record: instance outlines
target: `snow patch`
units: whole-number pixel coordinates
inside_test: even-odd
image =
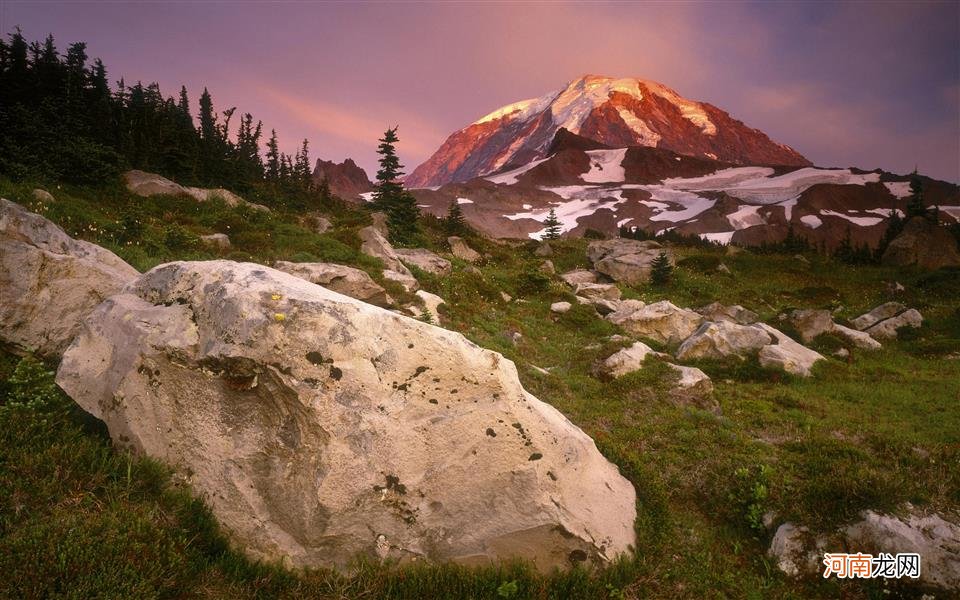
[[[498,119],[507,116],[524,120],[544,110],[559,92],[555,92],[540,97],[521,101],[504,106],[486,115],[473,123],[475,125],[484,123]]]
[[[811,229],[815,229],[822,225],[822,220],[818,217],[814,215],[804,215],[800,217],[800,221],[805,225],[811,228]]]
[[[706,240],[726,245],[730,243],[735,232],[736,231],[730,231],[728,232],[706,233],[699,234],[699,238]]]
[[[793,199],[783,201],[783,202],[777,204],[784,208],[786,222],[790,222],[792,217],[792,211],[793,207],[797,204],[799,198],[791,198]]]
[[[372,191],[370,192],[363,193],[359,195],[365,202],[371,202],[373,201],[373,197],[375,192]]]
[[[518,177],[546,161],[549,160],[549,157],[541,159],[535,160],[523,166],[501,174],[484,178],[488,181],[499,184],[512,185],[517,183]]]
[[[812,167],[804,168],[778,176],[771,176],[774,170],[764,167],[740,167],[721,170],[707,176],[695,178],[672,178],[664,180],[664,185],[690,191],[723,191],[742,200],[755,204],[775,204],[796,198],[811,186],[823,183],[842,185],[865,185],[866,183],[879,181],[879,173],[854,174],[848,169],[820,169]]]
[[[909,197],[911,193],[909,188],[910,184],[909,182],[884,182],[884,185],[892,195],[898,198],[904,198]]]
[[[472,204],[475,202],[474,201],[467,198],[464,198],[460,197],[462,198],[457,198],[457,204],[461,205],[466,204]]]
[[[960,206],[939,206],[939,211],[949,215],[960,222]]]
[[[835,211],[829,210],[824,210],[820,213],[826,216],[835,216],[846,220],[859,226],[872,226],[879,223],[884,219],[876,217],[861,217],[853,216]]]
[[[619,116],[630,129],[639,136],[638,142],[642,145],[646,146],[655,147],[661,138],[659,134],[650,129],[646,122],[639,118],[631,111],[624,107],[618,106],[617,111]]]
[[[590,183],[608,183],[623,182],[625,178],[625,171],[622,165],[628,148],[610,150],[591,150],[585,152],[590,159],[590,171],[581,176],[582,181]]]
[[[741,205],[736,211],[727,215],[726,217],[731,226],[736,230],[743,229],[753,226],[767,224],[764,219],[758,212],[761,206],[755,205]]]

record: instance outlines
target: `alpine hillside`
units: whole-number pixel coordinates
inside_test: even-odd
[[[408,187],[431,187],[453,182],[462,182],[511,166],[518,166],[546,156],[556,133],[562,128],[611,147],[643,146],[661,148],[685,155],[708,158],[733,164],[809,166],[810,161],[790,147],[773,141],[763,132],[749,127],[713,105],[687,99],[663,84],[639,79],[584,75],[572,81],[562,88],[535,99],[524,100],[501,107],[448,137],[438,150],[405,179]]]

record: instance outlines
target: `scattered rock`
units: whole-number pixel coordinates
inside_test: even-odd
[[[551,304],[550,310],[555,313],[565,313],[569,311],[572,307],[571,303],[563,301],[561,302],[556,302]]]
[[[555,267],[551,260],[544,260],[540,266],[540,271],[545,274],[552,275],[556,273]]]
[[[810,261],[804,256],[801,254],[795,254],[794,256],[793,254],[793,259],[802,264],[806,266],[810,266]]]
[[[65,355],[56,382],[85,409],[104,421],[116,442],[181,469],[237,545],[255,558],[301,567],[345,567],[358,553],[392,559],[480,563],[518,558],[530,560],[541,570],[570,567],[570,555],[589,564],[605,563],[628,551],[635,540],[636,495],[631,484],[599,453],[593,441],[556,410],[523,390],[513,363],[468,341],[462,335],[391,313],[261,265],[221,261],[169,263],[153,269],[96,308]]]
[[[895,339],[897,336],[897,330],[903,327],[919,328],[922,324],[923,318],[920,312],[915,309],[909,309],[899,314],[880,322],[865,330],[871,337],[879,339]]]
[[[671,264],[676,263],[671,251],[662,247],[659,243],[652,241],[643,241],[621,238],[591,242],[588,246],[587,255],[597,271],[606,275],[615,281],[619,281],[631,285],[648,282],[652,268],[652,263],[662,251],[667,253]]]
[[[756,324],[776,339],[776,343],[762,347],[758,355],[760,364],[765,367],[774,367],[782,369],[788,373],[801,376],[810,376],[812,367],[817,361],[825,359],[819,353],[800,344],[781,332],[763,323]]]
[[[71,238],[57,225],[11,201],[0,199],[0,327],[0,340],[25,350],[34,351],[44,356],[57,357],[63,352],[80,329],[81,320],[96,306],[107,297],[118,292],[123,286],[138,276],[138,272],[110,251],[88,242]]]
[[[534,255],[541,257],[547,257],[552,256],[553,252],[552,248],[548,242],[542,242],[534,251]]]
[[[33,189],[31,194],[34,199],[41,202],[46,203],[51,203],[55,201],[54,197],[52,194],[45,190],[37,188],[38,189]]]
[[[758,321],[759,317],[756,313],[745,308],[739,305],[726,306],[718,302],[715,302],[695,310],[708,320],[713,321],[728,321],[744,325],[752,324]]]
[[[881,343],[875,340],[870,334],[852,329],[838,324],[834,324],[832,332],[851,343],[858,348],[868,350],[876,350],[882,347]]]
[[[227,250],[232,246],[229,238],[226,234],[220,233],[204,235],[200,236],[201,243],[209,247],[221,250]]]
[[[714,389],[711,379],[701,370],[697,368],[668,363],[668,367],[680,373],[680,377],[677,384],[679,389],[703,395],[709,395]]]
[[[906,224],[902,232],[889,244],[880,261],[885,265],[900,266],[914,266],[931,270],[951,266],[960,266],[960,251],[956,240],[949,231],[932,220],[921,217],[913,217]]]
[[[621,302],[608,300],[601,298],[585,298],[578,296],[579,299],[593,306],[600,315],[605,316],[615,312],[621,307]]]
[[[459,259],[469,262],[475,262],[481,259],[480,253],[471,248],[461,237],[452,236],[447,238],[447,241],[451,249],[452,254]]]
[[[382,273],[384,279],[398,283],[406,292],[411,293],[416,291],[419,287],[419,283],[414,276],[408,272],[400,272],[388,269],[385,269]]]
[[[156,195],[187,195],[200,202],[205,202],[220,198],[227,206],[233,207],[244,206],[258,211],[270,212],[268,207],[258,204],[249,202],[228,190],[221,188],[213,189],[189,187],[185,187],[159,175],[137,170],[132,170],[124,173],[124,179],[128,190],[137,195],[144,197],[148,197]]]
[[[690,336],[681,344],[676,354],[677,358],[683,360],[694,358],[723,358],[732,356],[744,357],[755,353],[772,341],[770,334],[755,325],[742,325],[729,321],[719,321],[717,322],[705,322]]]
[[[612,301],[619,301],[621,297],[621,290],[614,284],[590,283],[579,283],[573,286],[575,294],[586,298],[602,299]]]
[[[391,244],[375,226],[368,226],[361,229],[358,233],[361,240],[361,251],[370,256],[380,259],[385,264],[384,278],[400,283],[408,292],[415,291],[419,286],[409,269],[403,264]]]
[[[452,269],[450,261],[449,261],[426,249],[420,248],[407,249],[407,248],[394,249],[394,251],[401,261],[408,265],[414,266],[424,271],[432,274],[441,276],[448,275]]]
[[[274,264],[274,268],[334,291],[359,300],[380,306],[387,307],[393,305],[393,300],[382,287],[375,282],[366,271],[347,266],[329,263],[296,263],[284,261],[279,261]]]
[[[846,348],[840,348],[835,351],[831,354],[836,357],[841,359],[845,359],[849,358],[850,354],[849,350]]]
[[[620,309],[605,318],[622,327],[627,331],[635,335],[649,338],[668,345],[678,344],[692,334],[703,321],[703,317],[696,312],[678,307],[667,301],[662,301],[647,305],[639,302],[640,308],[631,311],[632,305],[627,301],[622,303]]]
[[[833,331],[834,325],[830,311],[826,310],[803,309],[793,311],[788,315],[787,320],[798,332],[803,342],[809,343],[819,335]]]
[[[730,274],[732,273],[730,269],[724,263],[720,263],[717,268],[717,271],[724,274]]]
[[[418,290],[415,295],[423,301],[426,309],[430,314],[434,324],[439,325],[441,322],[439,310],[438,310],[440,306],[445,304],[444,298],[423,290]]]
[[[851,325],[857,330],[864,331],[879,322],[894,316],[906,310],[906,306],[897,302],[887,302],[858,317],[850,321]]]
[[[508,303],[512,300],[512,296],[511,296],[505,292],[501,291],[500,290],[500,295],[502,300],[507,303]]]
[[[597,283],[598,281],[597,273],[593,271],[578,269],[561,274],[560,278],[565,281],[568,285],[573,286],[583,283]]]
[[[641,369],[647,357],[652,356],[659,358],[668,359],[669,355],[655,351],[641,341],[636,343],[613,354],[601,362],[597,370],[600,374],[612,378],[616,378]]]
[[[782,572],[791,577],[795,577],[817,573],[822,555],[810,549],[812,545],[812,536],[806,527],[799,527],[791,523],[783,523],[777,528],[770,545],[768,555],[775,559],[777,566]]]

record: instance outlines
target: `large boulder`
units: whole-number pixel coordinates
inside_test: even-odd
[[[904,327],[917,328],[921,327],[923,320],[921,313],[915,309],[909,309],[893,317],[883,320],[867,329],[866,331],[871,337],[879,339],[896,339],[899,329]]]
[[[681,344],[676,355],[678,359],[685,360],[695,358],[723,358],[732,356],[743,357],[757,353],[761,348],[771,343],[772,339],[770,335],[760,327],[753,325],[740,325],[727,320],[716,322],[705,322],[689,337]]]
[[[776,342],[761,348],[758,356],[761,366],[781,369],[790,374],[807,377],[812,375],[811,369],[816,362],[825,359],[819,353],[800,344],[778,330],[763,323],[759,323],[756,325],[771,335]]]
[[[832,332],[851,343],[858,348],[868,350],[876,350],[882,347],[881,343],[876,340],[868,333],[849,328],[839,324],[834,324]]]
[[[592,283],[579,283],[574,286],[574,293],[579,297],[612,301],[619,301],[621,298],[621,291],[618,286],[614,284]]]
[[[274,268],[356,299],[381,306],[391,306],[393,301],[384,289],[371,278],[369,274],[364,271],[348,266],[330,263],[298,263],[283,261],[276,261]]]
[[[804,343],[810,343],[818,336],[822,334],[832,332],[834,328],[831,312],[828,310],[816,309],[801,309],[794,310],[787,316],[787,322],[796,329]]]
[[[451,252],[455,257],[468,262],[477,262],[481,257],[480,253],[471,248],[462,238],[455,236],[447,237],[447,241],[451,249]]]
[[[157,174],[136,170],[124,172],[124,178],[127,189],[131,192],[142,197],[148,197],[156,195],[187,195],[200,202],[204,202],[220,198],[226,205],[233,207],[243,206],[256,210],[267,212],[270,210],[265,206],[249,202],[228,190],[221,188],[212,189],[189,187],[182,186],[168,179]]]
[[[426,249],[420,248],[398,248],[394,251],[401,261],[409,266],[414,266],[426,272],[436,275],[448,275],[451,271],[451,262]]]
[[[675,260],[671,252],[655,241],[642,241],[620,238],[596,241],[589,243],[587,251],[588,257],[593,264],[595,270],[617,281],[632,285],[644,283],[649,280],[653,262],[661,252],[665,252],[671,264],[675,264]]]
[[[0,340],[26,350],[34,351],[45,356],[59,356],[79,330],[81,321],[93,308],[107,297],[116,293],[127,283],[138,276],[138,272],[113,253],[92,243],[72,238],[52,222],[6,199],[0,199]]]
[[[635,493],[631,484],[598,451],[592,440],[556,410],[523,390],[513,363],[455,333],[366,304],[274,269],[247,263],[211,261],[166,263],[150,271],[96,308],[63,358],[56,381],[81,406],[105,422],[114,441],[179,468],[194,490],[202,494],[235,544],[250,555],[295,566],[345,566],[358,554],[405,561],[417,558],[474,564],[525,557],[544,570],[580,563],[604,563],[625,552],[634,543]]]
[[[914,217],[907,222],[902,232],[888,246],[883,255],[881,260],[884,265],[901,266],[915,266],[925,269],[936,269],[949,266],[960,266],[960,250],[954,237],[948,230],[929,219],[921,217]]]
[[[718,302],[715,302],[695,310],[710,321],[728,321],[743,325],[753,324],[759,320],[759,316],[754,312],[747,309],[740,305],[724,305]]]
[[[560,275],[560,278],[569,285],[574,287],[579,284],[588,283],[598,283],[598,277],[596,272],[582,269],[577,269],[572,271],[567,272]]]
[[[906,306],[897,302],[888,302],[874,308],[874,309],[851,320],[850,323],[856,330],[863,331],[869,328],[883,320],[890,318],[906,310]]]
[[[382,261],[385,267],[383,274],[386,279],[400,283],[406,291],[413,292],[419,287],[417,281],[409,270],[401,261],[395,250],[384,235],[374,226],[368,226],[361,229],[358,233],[361,240],[361,251],[366,254]]]
[[[634,335],[650,338],[661,343],[671,345],[678,344],[692,334],[703,321],[703,317],[699,313],[678,307],[666,300],[647,305],[640,303],[640,307],[635,310],[630,310],[630,305],[625,303],[621,309],[605,317]]]

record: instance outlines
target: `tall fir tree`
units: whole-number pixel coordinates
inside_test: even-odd
[[[266,177],[268,181],[278,181],[280,177],[281,166],[280,155],[277,136],[275,130],[271,130],[271,136],[267,144],[266,163]]]
[[[386,131],[378,146],[379,164],[373,196],[373,207],[387,213],[387,223],[391,242],[401,246],[415,244],[419,239],[419,222],[420,213],[414,197],[404,189],[399,180],[403,173],[395,145],[399,140],[397,134],[397,126]]]
[[[454,199],[451,203],[446,217],[444,223],[447,234],[453,236],[463,235],[469,230],[465,220],[462,209],[458,200]]]
[[[905,219],[908,220],[915,216],[927,216],[927,210],[924,205],[924,195],[922,182],[916,170],[912,173],[909,185],[910,195],[905,214]]]
[[[562,224],[558,219],[554,208],[551,208],[546,219],[543,223],[546,229],[542,237],[550,240],[558,239],[562,233]]]
[[[660,286],[668,284],[671,280],[673,276],[673,267],[670,262],[669,258],[665,251],[661,251],[651,263],[651,269],[650,280],[652,284]]]

